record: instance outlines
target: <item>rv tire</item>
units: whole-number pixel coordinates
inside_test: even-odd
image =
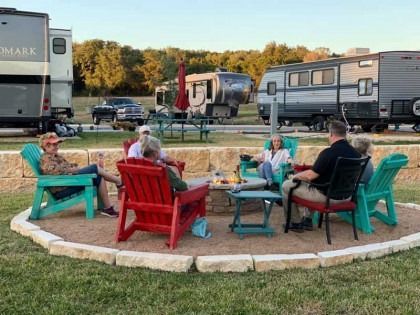
[[[316,116],[313,121],[312,123],[314,131],[321,131],[325,129],[325,118],[322,116]]]
[[[415,116],[420,116],[420,108],[419,104],[420,102],[420,98],[414,98],[411,100],[410,107],[410,113]]]
[[[101,120],[99,120],[101,119],[96,116],[98,115],[93,115],[93,121],[94,125],[99,125]]]
[[[374,125],[372,124],[363,124],[365,125],[361,125],[362,130],[365,132],[371,132],[372,128]]]

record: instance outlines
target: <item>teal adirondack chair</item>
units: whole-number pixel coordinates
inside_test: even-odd
[[[21,152],[22,157],[27,161],[38,180],[37,181],[36,189],[30,219],[39,219],[48,215],[62,211],[81,202],[86,202],[86,219],[93,219],[94,215],[94,198],[97,194],[96,188],[93,183],[93,179],[96,178],[96,174],[70,175],[42,175],[40,172],[39,163],[42,151],[36,144],[26,144]],[[86,188],[78,193],[62,199],[56,199],[50,192],[48,188],[57,186],[83,186]],[[47,196],[47,203],[43,208],[41,205],[45,192]],[[98,205],[102,204],[98,197]]]
[[[370,234],[375,230],[370,221],[370,217],[374,217],[388,225],[396,225],[398,222],[397,216],[395,210],[393,192],[393,182],[400,169],[408,163],[408,158],[406,155],[398,153],[394,153],[382,159],[382,160],[375,171],[368,184],[359,184],[357,195],[356,222],[356,226],[365,233]],[[385,200],[387,210],[386,213],[375,208],[380,200]],[[351,223],[351,216],[347,213],[339,213],[339,215],[347,221]]]
[[[241,176],[247,178],[245,177],[255,178],[259,176],[256,169],[258,165],[257,161],[241,161],[240,166]],[[293,167],[288,163],[282,163],[278,171],[273,176],[273,182],[279,184],[279,189],[281,192],[281,187],[285,178],[288,173],[293,173]],[[298,145],[298,138],[286,137],[282,137],[283,141],[283,147],[289,150],[292,159],[295,157]],[[264,150],[268,149],[270,145],[270,138],[264,142]]]

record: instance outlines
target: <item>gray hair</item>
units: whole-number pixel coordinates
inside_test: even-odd
[[[345,138],[346,136],[347,130],[346,126],[343,122],[336,120],[334,120],[329,124],[329,128],[330,134],[335,136]]]
[[[352,145],[355,149],[357,151],[363,156],[371,155],[372,153],[373,147],[372,142],[370,138],[359,136],[361,137],[356,137],[352,139],[351,143]]]
[[[161,149],[160,140],[152,136],[147,135],[141,138],[140,142],[141,152],[144,157],[148,157],[152,156],[154,152],[160,152]]]

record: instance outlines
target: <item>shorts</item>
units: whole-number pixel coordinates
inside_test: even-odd
[[[88,166],[80,169],[78,173],[73,175],[82,174],[96,174],[97,176],[94,180],[93,178],[93,183],[95,187],[99,187],[100,183],[101,183],[102,177],[98,175],[98,168],[96,164],[92,164]],[[64,198],[76,193],[84,190],[85,186],[70,186],[72,187],[67,187],[63,190],[53,194],[55,198],[60,199]]]

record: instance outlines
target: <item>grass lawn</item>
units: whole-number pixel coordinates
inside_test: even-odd
[[[90,108],[100,103],[102,99],[95,97],[73,97],[73,105],[75,114],[74,121],[78,123],[92,123],[92,119],[90,113]],[[239,109],[238,116],[233,119],[226,119],[223,124],[262,124],[262,120],[258,119],[256,103],[240,105]],[[143,105],[145,109],[145,114],[147,115],[150,109],[154,109],[154,96],[145,96],[143,97],[130,97]]]
[[[262,273],[251,272],[240,274],[203,274],[197,273],[181,274],[153,271],[137,268],[118,267],[63,257],[49,256],[46,250],[34,244],[28,239],[10,231],[9,224],[12,216],[31,205],[32,194],[7,195],[0,194],[0,314],[90,314],[94,313],[119,314],[135,313],[142,314],[346,314],[419,314],[420,274],[419,270],[420,248],[379,259],[330,268],[313,270],[293,270]],[[420,187],[413,185],[398,185],[396,189],[396,201],[409,202],[415,196],[415,202],[420,204]]]

